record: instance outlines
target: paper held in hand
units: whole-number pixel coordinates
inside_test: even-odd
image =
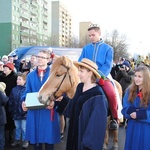
[[[27,93],[25,101],[26,107],[29,109],[38,109],[45,108],[47,107],[43,104],[41,104],[37,98],[37,96],[38,92],[34,92],[32,93]]]

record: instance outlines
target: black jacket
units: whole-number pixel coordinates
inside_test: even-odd
[[[123,92],[123,96],[125,94],[125,90],[127,89],[130,84],[131,84],[134,73],[135,72],[131,70],[133,69],[131,69],[127,71],[123,70],[120,70],[118,71],[116,76],[116,80],[121,84]]]
[[[6,124],[6,119],[5,106],[8,100],[8,98],[4,93],[0,91],[0,125]]]

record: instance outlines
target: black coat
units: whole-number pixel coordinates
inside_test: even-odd
[[[125,93],[125,91],[131,83],[133,78],[134,73],[135,72],[131,70],[133,69],[131,69],[127,71],[123,70],[119,70],[116,75],[116,80],[121,84],[123,92],[123,96]]]
[[[70,116],[68,133],[66,150],[101,150],[103,146],[106,128],[107,118],[107,108],[108,106],[106,98],[102,90],[99,86],[94,87],[84,92],[82,92],[83,87],[83,83],[80,83],[77,88],[76,93],[74,97],[69,103],[66,108],[63,114],[69,117]]]
[[[9,96],[11,92],[11,91],[16,85],[17,78],[17,74],[16,73],[12,71],[9,75],[5,76],[5,74],[3,74],[0,78],[0,82],[4,82],[6,85],[6,90],[5,91],[7,96]]]
[[[6,124],[6,119],[5,106],[8,100],[8,98],[4,93],[0,91],[0,125]]]
[[[9,75],[5,76],[5,74],[3,74],[0,78],[0,82],[4,82],[6,85],[6,90],[5,91],[7,96],[9,97],[10,94],[12,89],[16,86],[17,76],[17,74],[16,73],[12,71]],[[13,130],[15,127],[14,122],[11,117],[10,112],[8,110],[8,102],[5,107],[6,109],[6,115],[7,119],[6,130]]]

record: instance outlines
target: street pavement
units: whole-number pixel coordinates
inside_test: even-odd
[[[119,127],[119,135],[118,133],[119,137],[119,146],[118,150],[123,150],[124,148],[125,134],[125,128],[123,127]],[[64,136],[64,138],[60,143],[55,145],[55,150],[65,150],[66,143],[66,139],[67,129]],[[13,148],[12,148],[10,144],[7,140],[6,138],[6,145],[4,150],[22,150],[22,147],[20,146]],[[112,141],[112,137],[110,137],[109,141],[108,150],[111,150],[113,142]],[[32,145],[31,145],[25,150],[32,150]],[[44,148],[42,149],[44,150]]]

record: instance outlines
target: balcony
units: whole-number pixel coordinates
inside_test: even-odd
[[[37,4],[35,1],[32,1],[30,4],[35,8],[37,8],[38,5]]]
[[[48,10],[48,6],[47,5],[43,5],[43,8],[46,10]]]
[[[25,19],[23,20],[28,20],[29,18],[29,14],[24,13],[20,13],[20,17],[23,18]]]
[[[46,18],[48,15],[48,11],[44,11],[43,14]]]
[[[49,3],[45,0],[42,1],[46,4]]]
[[[31,7],[30,10],[31,14],[35,15],[36,17],[37,13],[36,9],[35,9]]]
[[[22,9],[27,11],[29,8],[30,7],[26,4],[22,4],[21,7]]]
[[[26,22],[22,22],[21,24],[23,25],[20,27],[25,28],[29,28],[29,24]]]
[[[48,30],[48,28],[45,24],[43,27],[44,30]]]
[[[21,0],[22,2],[27,3],[28,3],[28,0]]]
[[[37,24],[33,23],[30,23],[30,30],[36,31],[37,29]]]
[[[22,31],[21,34],[23,37],[28,37],[29,35],[30,34],[26,31]]]
[[[37,18],[33,17],[29,19],[31,20],[29,21],[35,22],[33,23],[37,23]]]
[[[43,23],[47,24],[48,22],[48,18],[43,17],[45,18],[43,18]]]

